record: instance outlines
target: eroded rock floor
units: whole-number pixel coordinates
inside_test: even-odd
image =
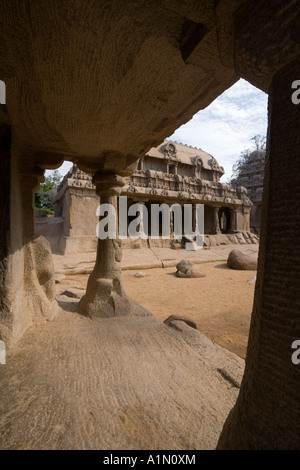
[[[244,364],[242,359],[212,343],[208,338],[180,321],[167,326],[145,310],[135,305],[133,317],[108,319],[88,319],[74,312],[61,310],[57,319],[30,328],[16,346],[7,353],[7,365],[0,365],[0,449],[135,449],[167,450],[214,449],[223,424],[237,397]]]

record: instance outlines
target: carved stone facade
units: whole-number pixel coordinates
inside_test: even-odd
[[[238,178],[232,180],[231,183],[234,188],[237,188],[241,186],[247,188],[248,196],[253,204],[251,208],[250,219],[250,223],[251,231],[256,234],[260,235],[262,201],[264,177],[265,156],[266,152],[265,150],[255,150],[250,154],[248,162],[241,171]]]
[[[125,184],[120,195],[127,196],[128,208],[135,202],[144,203],[150,213],[152,203],[183,204],[192,204],[195,208],[197,204],[204,204],[204,228],[205,234],[220,234],[249,233],[250,229],[249,221],[250,211],[252,204],[248,197],[247,190],[242,187],[234,188],[228,184],[220,182],[220,178],[224,174],[224,170],[218,163],[214,157],[200,149],[166,140],[160,145],[148,151],[146,155],[141,158],[133,175],[125,178]],[[58,187],[58,191],[54,203],[56,220],[61,224],[61,234],[57,246],[57,251],[63,253],[81,251],[96,251],[96,230],[97,219],[95,215],[99,200],[95,192],[95,187],[92,182],[92,176],[87,174],[80,170],[74,165]],[[176,243],[172,237],[171,228],[171,240],[159,240],[151,243],[160,246],[172,246]],[[147,246],[147,241],[141,240],[133,244],[136,246]],[[125,241],[124,245],[130,246],[131,240]]]

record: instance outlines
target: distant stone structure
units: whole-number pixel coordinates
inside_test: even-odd
[[[196,204],[204,204],[204,229],[207,236],[206,243],[210,244],[208,235],[228,234],[232,243],[256,243],[255,239],[249,239],[250,225],[250,210],[252,205],[245,188],[241,187],[234,188],[228,184],[220,182],[220,178],[224,174],[224,170],[218,163],[214,157],[200,149],[166,140],[161,145],[148,151],[146,155],[140,159],[136,170],[132,176],[127,178],[121,194],[127,196],[128,207],[137,202],[146,205],[150,217],[152,203],[166,203],[170,206],[175,203],[184,204],[191,203],[196,210]],[[54,201],[55,217],[50,223],[44,219],[39,221],[37,225],[38,233],[46,236],[52,244],[53,250],[61,253],[84,252],[96,250],[96,210],[99,204],[99,198],[96,194],[91,175],[87,174],[80,170],[74,165],[60,184]],[[173,222],[171,216],[171,240],[151,240],[152,246],[182,247],[182,243],[172,237],[173,229]],[[123,242],[125,247],[135,247],[148,246],[149,241],[128,239]],[[195,210],[193,210],[193,225],[195,225]]]
[[[249,198],[253,204],[251,208],[250,219],[250,227],[252,232],[258,235],[260,234],[261,222],[261,216],[262,200],[264,176],[265,155],[267,151],[259,149],[251,153],[248,161],[240,172],[239,176],[231,181],[231,184],[235,189],[241,186],[246,188]]]

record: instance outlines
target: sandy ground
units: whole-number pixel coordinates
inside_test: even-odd
[[[255,285],[253,281],[256,271],[236,271],[228,268],[225,262],[212,262],[198,265],[200,272],[205,274],[205,278],[191,279],[179,278],[175,276],[176,268],[156,268],[137,271],[129,270],[123,271],[123,283],[125,290],[129,296],[155,315],[159,320],[164,321],[169,315],[183,315],[193,320],[197,325],[198,329],[216,343],[241,357],[245,359]],[[57,286],[59,292],[73,285],[80,285],[85,288],[89,275],[72,275],[66,277],[65,281]],[[132,275],[137,272],[147,273],[144,277],[136,278]]]

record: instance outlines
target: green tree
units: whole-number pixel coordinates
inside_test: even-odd
[[[255,145],[257,150],[265,150],[266,148],[266,136],[262,136],[259,134],[254,136],[250,139],[250,140],[254,142]]]
[[[35,207],[38,209],[47,209],[53,211],[53,200],[55,195],[57,191],[57,188],[62,179],[62,175],[60,174],[58,170],[54,170],[51,175],[47,176],[44,183],[40,184],[40,190],[36,192],[35,197]]]
[[[247,164],[249,160],[251,153],[255,150],[265,150],[266,148],[266,137],[258,134],[254,136],[249,140],[254,142],[255,148],[256,149],[252,148],[245,149],[241,152],[240,156],[232,168],[232,173],[231,180],[236,179],[238,178],[242,170]]]

